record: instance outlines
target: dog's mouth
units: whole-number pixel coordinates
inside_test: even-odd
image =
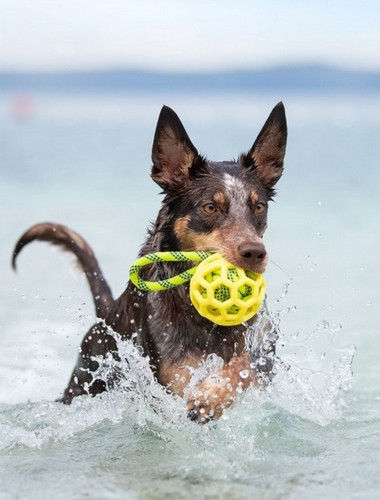
[[[203,251],[220,253],[219,254],[234,266],[240,268],[251,271],[258,274],[264,273],[268,262],[268,256],[264,245],[260,242],[248,242],[240,244],[233,248],[209,248]]]
[[[256,257],[248,257],[242,258],[240,257],[234,258],[234,256],[224,254],[221,255],[232,264],[237,267],[254,272],[254,273],[261,274],[265,272],[266,267],[268,259],[266,252],[256,260]]]

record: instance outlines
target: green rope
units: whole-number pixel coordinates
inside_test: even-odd
[[[173,277],[157,281],[144,281],[139,275],[141,268],[153,263],[162,262],[198,262],[202,261],[212,254],[209,252],[185,252],[175,251],[173,252],[159,252],[148,254],[136,260],[132,265],[129,272],[129,276],[134,285],[141,290],[148,291],[159,291],[171,289],[184,283],[190,280],[196,271],[197,265]]]

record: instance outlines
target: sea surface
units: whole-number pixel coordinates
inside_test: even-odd
[[[141,93],[113,95],[0,94],[0,499],[245,499],[380,499],[380,343],[379,319],[380,97],[360,95],[232,94],[183,94]],[[13,247],[20,234],[37,221],[63,222],[83,235],[92,246],[116,297],[125,288],[129,269],[160,206],[160,190],[149,177],[151,144],[159,111],[164,103],[176,109],[191,139],[200,152],[215,160],[228,160],[249,149],[273,106],[283,99],[287,112],[289,135],[285,171],[271,208],[265,241],[271,259],[266,274],[269,308],[280,324],[277,373],[272,385],[264,393],[249,389],[219,421],[200,426],[186,419],[185,402],[166,393],[155,381],[146,361],[132,344],[120,342],[120,367],[126,373],[119,389],[96,398],[78,397],[70,408],[55,402],[67,383],[82,336],[95,319],[91,296],[84,277],[73,263],[73,257],[43,243],[33,243],[19,254],[17,274],[9,268]],[[219,360],[211,357],[206,368],[217,366]]]

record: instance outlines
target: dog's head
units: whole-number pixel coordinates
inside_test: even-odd
[[[287,130],[284,106],[279,102],[272,111],[248,153],[240,155],[238,162],[212,162],[199,155],[174,111],[165,106],[161,110],[155,134],[152,153],[153,165],[151,175],[153,179],[163,190],[166,195],[159,225],[164,235],[162,249],[179,250],[213,251],[218,252],[235,266],[261,273],[266,269],[267,255],[262,237],[267,225],[267,215],[268,203],[274,195],[274,187],[282,174],[286,146]]]

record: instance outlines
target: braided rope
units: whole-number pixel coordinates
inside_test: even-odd
[[[184,283],[190,280],[194,274],[197,268],[197,265],[173,277],[157,281],[144,281],[139,275],[141,268],[152,263],[163,262],[198,262],[202,261],[212,254],[208,252],[186,252],[174,251],[172,252],[159,252],[148,254],[136,260],[130,268],[129,276],[134,285],[141,290],[148,291],[159,291],[171,289]]]

